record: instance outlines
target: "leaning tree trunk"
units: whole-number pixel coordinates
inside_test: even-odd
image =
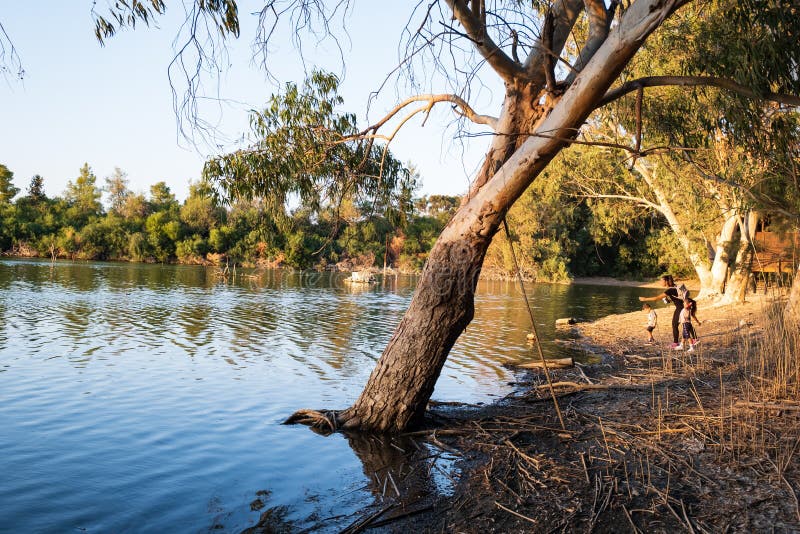
[[[497,226],[497,222],[491,222],[483,232],[466,231],[457,239],[440,238],[429,257],[411,303],[355,405],[341,414],[339,418],[344,428],[363,427],[388,431],[399,431],[420,422],[448,354],[454,343],[473,318],[475,289],[485,253]]]
[[[612,30],[589,62],[562,96],[548,94],[543,104],[539,87],[530,81],[506,80],[507,95],[503,110],[516,110],[516,117],[501,117],[497,124],[530,124],[542,117],[532,136],[531,130],[497,131],[500,136],[515,140],[515,150],[500,157],[501,166],[491,163],[484,166],[492,174],[475,178],[478,185],[461,206],[434,245],[411,303],[360,395],[353,406],[337,414],[336,419],[342,428],[389,432],[402,431],[420,421],[450,349],[473,317],[475,288],[486,250],[507,211],[552,159],[576,134],[588,116],[598,105],[607,90],[650,33],[686,0],[638,0],[628,8],[619,24]],[[489,156],[497,158],[503,151],[495,151]],[[521,134],[526,139],[520,145],[517,140]],[[453,3],[460,10],[464,5]]]

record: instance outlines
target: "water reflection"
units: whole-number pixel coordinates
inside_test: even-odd
[[[271,527],[309,525],[309,517],[352,516],[367,505],[386,506],[399,494],[422,499],[449,492],[451,458],[420,441],[390,441],[340,435],[327,438],[278,424],[298,408],[344,408],[354,401],[410,301],[417,279],[405,276],[378,277],[376,285],[345,285],[345,274],[247,270],[222,281],[213,270],[201,267],[0,260],[0,459],[0,526],[21,532],[55,531],[200,530],[216,523],[233,532],[255,524],[264,513]],[[508,393],[515,376],[504,364],[535,357],[525,342],[529,317],[514,283],[481,282],[476,296],[476,317],[456,344],[436,386],[435,401],[485,402]],[[546,355],[557,358],[565,349],[554,342],[556,318],[570,316],[593,318],[610,312],[637,310],[639,290],[538,285],[528,288]]]
[[[452,494],[459,475],[454,468],[455,456],[412,436],[384,436],[349,434],[345,437],[350,448],[360,463],[362,485],[339,493],[333,504],[324,494],[307,494],[305,501],[313,506],[306,507],[306,516],[298,516],[297,511],[278,503],[272,491],[265,488],[256,492],[249,508],[259,510],[261,514],[257,522],[243,532],[254,533],[303,531],[308,532],[356,531],[390,525],[397,520],[429,509],[440,497]],[[225,528],[223,523],[216,523],[215,528]]]

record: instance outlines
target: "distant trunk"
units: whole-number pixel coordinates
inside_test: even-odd
[[[657,185],[650,169],[639,160],[636,165],[636,169],[642,176],[658,202],[658,210],[666,219],[672,231],[681,245],[690,261],[701,284],[700,295],[705,295],[712,290],[713,277],[706,260],[693,248],[693,244],[677,217],[665,192]]]
[[[730,265],[731,259],[728,253],[728,248],[733,237],[738,224],[738,219],[735,214],[728,214],[725,219],[722,227],[715,243],[714,256],[711,268],[711,282],[708,288],[708,295],[721,295],[725,292],[729,265]]]
[[[789,293],[787,305],[784,310],[784,316],[785,322],[796,326],[800,327],[800,265],[794,275],[794,280]]]
[[[740,219],[739,224],[740,242],[736,257],[735,268],[727,284],[722,302],[727,303],[740,303],[745,301],[747,290],[752,269],[752,262],[754,254],[753,238],[758,219],[758,215],[754,212],[748,212],[745,216]]]

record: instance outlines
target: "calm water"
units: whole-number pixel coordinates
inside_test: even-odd
[[[340,435],[322,437],[303,427],[282,426],[280,422],[298,408],[344,408],[354,401],[412,296],[415,277],[399,277],[379,286],[352,288],[341,282],[344,275],[249,271],[226,284],[209,269],[198,267],[1,260],[0,269],[0,532],[238,531],[254,524],[265,511],[271,511],[276,525],[336,531],[354,520],[334,518],[355,512],[381,498],[372,478],[375,462],[404,461],[397,449],[378,450]],[[509,393],[514,374],[502,365],[532,358],[525,341],[529,319],[514,283],[481,283],[476,301],[476,318],[456,344],[432,397],[440,401],[487,402]],[[553,339],[555,318],[573,316],[592,319],[609,313],[636,310],[641,289],[592,286],[537,285],[531,289],[541,338]],[[426,491],[448,491],[446,456],[436,470],[429,468]],[[564,349],[552,342],[544,345],[546,356],[559,357]]]

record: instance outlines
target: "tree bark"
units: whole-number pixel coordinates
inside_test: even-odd
[[[730,262],[730,257],[728,253],[728,248],[737,227],[738,221],[736,215],[727,214],[716,240],[714,252],[714,256],[711,268],[711,274],[712,278],[708,289],[710,294],[717,295],[721,295],[725,292],[727,279],[727,275]]]
[[[800,326],[800,265],[794,275],[794,280],[789,293],[787,303],[784,312],[784,319],[787,324],[791,324],[795,326]]]
[[[735,268],[730,278],[727,283],[725,292],[721,301],[723,303],[741,303],[745,301],[749,280],[752,270],[752,261],[754,253],[753,239],[758,217],[757,213],[753,212],[747,212],[739,221],[740,240],[735,263]]]
[[[343,428],[366,428],[379,431],[398,432],[421,422],[427,404],[448,354],[456,340],[473,318],[474,310],[474,293],[484,256],[493,235],[500,221],[489,222],[484,233],[466,230],[462,239],[439,239],[429,257],[410,305],[354,406],[338,415]],[[499,214],[485,213],[487,219],[497,219]]]

